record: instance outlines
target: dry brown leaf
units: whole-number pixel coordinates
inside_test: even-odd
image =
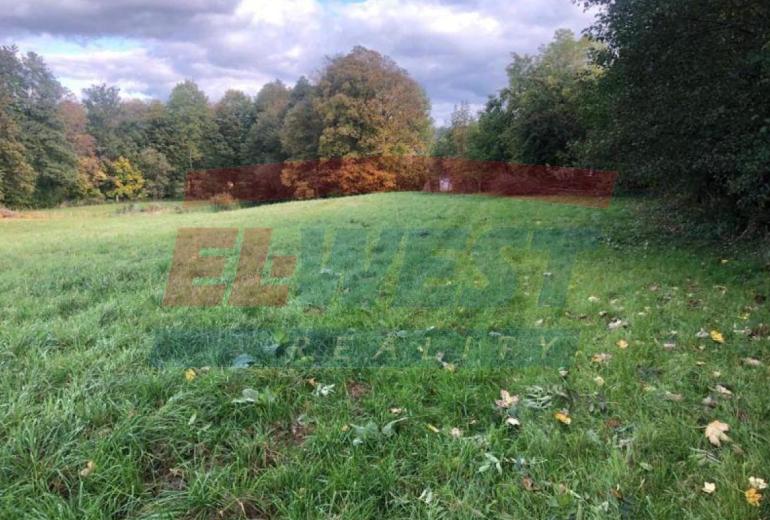
[[[710,443],[716,446],[721,446],[721,442],[729,442],[730,439],[725,432],[729,431],[729,425],[718,420],[714,420],[707,425],[705,431],[705,435],[708,439]]]

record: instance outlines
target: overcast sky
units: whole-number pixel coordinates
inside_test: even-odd
[[[185,79],[194,79],[213,101],[230,88],[240,88],[253,96],[265,82],[277,78],[291,85],[303,74],[313,78],[327,56],[346,52],[358,43],[390,56],[424,86],[430,98],[436,123],[443,123],[456,103],[466,100],[476,108],[505,84],[505,68],[512,52],[531,53],[550,40],[556,28],[572,28],[577,34],[591,23],[593,16],[568,0],[367,0],[363,1],[283,0],[0,0],[0,42],[17,44],[22,51],[32,50],[41,54],[63,84],[76,94],[93,83],[118,84],[124,97],[165,98],[173,85]]]

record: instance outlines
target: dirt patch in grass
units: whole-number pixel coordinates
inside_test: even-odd
[[[359,382],[353,381],[348,381],[346,384],[347,393],[352,400],[356,401],[365,395],[369,393],[371,389],[368,385]]]

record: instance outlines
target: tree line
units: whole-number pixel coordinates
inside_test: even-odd
[[[753,228],[770,223],[770,4],[762,0],[696,0],[640,2],[636,0],[583,0],[583,4],[600,8],[595,24],[579,37],[563,29],[534,55],[512,54],[505,88],[491,96],[479,114],[460,102],[446,128],[432,127],[429,102],[422,88],[389,58],[361,47],[327,60],[314,82],[302,77],[291,89],[278,80],[267,84],[254,96],[230,89],[221,100],[212,104],[192,80],[177,84],[166,102],[121,100],[118,88],[101,84],[85,89],[80,102],[66,92],[36,54],[20,55],[15,47],[0,48],[0,202],[13,206],[52,205],[67,199],[179,197],[187,171],[283,161],[309,161],[336,158],[431,156],[618,170],[623,190],[652,191],[672,201],[723,210]],[[320,193],[353,193],[414,187],[408,172],[384,161],[353,170],[286,168],[280,179],[299,196],[316,196]]]
[[[315,83],[302,76],[291,89],[278,80],[265,84],[254,98],[239,90],[228,90],[217,103],[211,103],[195,82],[188,80],[175,86],[166,102],[121,99],[118,87],[99,84],[83,90],[81,102],[65,90],[46,66],[41,57],[31,52],[21,57],[14,46],[0,48],[0,202],[15,207],[52,205],[68,199],[132,199],[140,197],[160,198],[181,196],[187,171],[296,160],[303,161],[336,157],[401,156],[426,155],[431,139],[430,103],[423,89],[389,58],[362,47],[328,60]],[[391,172],[375,170],[362,175],[338,174],[337,184],[342,192],[356,192],[364,182],[368,191],[391,188]]]
[[[764,0],[690,0],[641,2],[637,0],[586,0],[579,3],[602,8],[595,22],[580,39],[568,30],[558,30],[553,40],[533,56],[515,54],[507,69],[508,85],[490,98],[479,115],[472,114],[467,104],[457,105],[448,128],[439,129],[432,153],[437,155],[485,160],[560,165],[620,171],[621,190],[652,192],[681,208],[697,207],[716,211],[750,230],[770,226],[770,3]]]

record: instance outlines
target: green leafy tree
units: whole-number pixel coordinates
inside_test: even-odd
[[[485,137],[491,129],[499,129],[501,121],[509,124],[501,136],[501,140],[507,149],[505,155],[516,161],[534,164],[573,164],[576,160],[572,147],[586,135],[586,129],[580,117],[581,92],[586,88],[585,83],[595,82],[601,70],[593,61],[593,55],[600,48],[599,44],[586,37],[576,39],[571,30],[561,29],[556,32],[553,42],[541,48],[537,56],[514,54],[513,62],[507,68],[509,83],[500,95],[503,106],[493,103],[486,108],[492,111],[481,117],[492,127],[483,129]],[[478,149],[495,149],[488,144]],[[507,111],[507,117],[502,117],[501,110]]]
[[[469,146],[469,157],[475,160],[488,161],[511,161],[511,152],[504,137],[511,126],[512,114],[505,109],[505,104],[501,96],[491,96],[487,102],[484,109],[479,116],[476,131],[471,135]]]
[[[145,181],[140,171],[131,164],[129,160],[122,156],[108,164],[110,188],[107,194],[111,197],[114,197],[116,201],[123,199],[133,200],[141,196]]]
[[[207,97],[193,81],[188,80],[175,86],[170,95],[166,112],[168,128],[163,130],[169,134],[163,152],[174,169],[169,191],[177,195],[181,193],[186,172],[199,168],[209,167],[221,153],[220,146],[222,141],[213,118],[213,112],[209,106]]]
[[[27,161],[36,173],[34,198],[37,204],[52,205],[65,199],[75,188],[77,177],[77,158],[72,146],[68,141],[64,126],[58,115],[58,104],[64,98],[65,90],[53,75],[39,55],[30,52],[21,58],[21,64],[23,92],[16,102],[19,126],[21,130],[27,155]]]
[[[215,161],[219,167],[230,167],[244,164],[241,153],[249,130],[253,122],[254,114],[254,105],[248,95],[238,90],[228,90],[220,101],[214,107],[214,119],[223,140],[222,152]]]
[[[92,86],[83,90],[83,102],[87,115],[87,132],[94,137],[96,145],[96,152],[99,157],[110,160],[115,158],[119,155],[120,141],[118,128],[122,115],[120,95],[120,89],[115,86],[109,86],[103,84]]]
[[[316,90],[303,75],[291,91],[288,108],[280,136],[282,146],[288,158],[294,160],[311,160],[318,157],[318,151],[319,141],[322,130],[322,119],[315,106],[316,98]]]
[[[477,130],[477,120],[471,112],[470,106],[467,102],[463,102],[459,105],[456,105],[451,115],[450,124],[449,128],[441,129],[437,136],[433,149],[433,156],[470,158],[470,153],[471,143]]]
[[[277,80],[263,86],[256,98],[254,106],[255,120],[248,132],[242,150],[244,160],[249,163],[262,163],[279,162],[287,158],[281,143],[281,131],[284,119],[289,106],[290,91],[281,81]]]
[[[12,206],[22,206],[31,204],[35,186],[35,172],[27,161],[27,153],[21,138],[20,130],[10,113],[9,107],[8,96],[0,94],[0,202]]]
[[[679,1],[589,0],[584,4],[601,8],[593,34],[607,43],[608,49],[599,57],[607,72],[601,80],[593,112],[596,124],[590,134],[586,160],[622,169],[621,181],[634,186],[651,188],[673,200],[685,200],[738,215],[750,227],[768,225],[770,219],[770,2],[755,0],[683,0]]]
[[[315,105],[322,118],[323,126],[319,142],[319,156],[324,157],[355,157],[377,155],[414,155],[423,154],[427,151],[430,138],[429,102],[422,88],[402,69],[391,59],[364,47],[356,47],[349,54],[329,60],[321,76],[318,87],[318,99]]]
[[[142,172],[145,181],[144,190],[151,198],[156,199],[162,198],[167,194],[171,179],[173,168],[167,159],[165,155],[154,148],[149,147],[142,150],[138,155],[136,161],[137,168]]]
[[[78,198],[93,199],[100,199],[105,196],[101,190],[108,180],[108,176],[104,169],[103,162],[94,156],[82,156],[78,158],[78,169],[77,190],[75,194]]]

